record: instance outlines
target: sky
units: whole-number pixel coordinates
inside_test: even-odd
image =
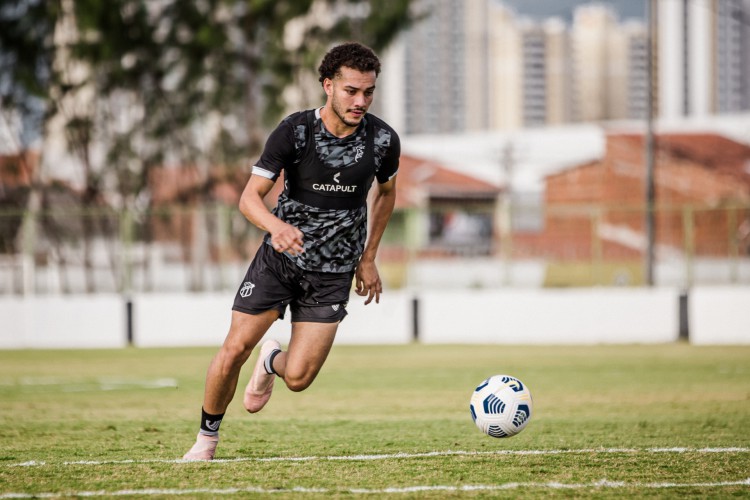
[[[569,22],[572,18],[572,14],[576,6],[592,3],[598,3],[611,5],[618,14],[618,18],[621,20],[632,18],[639,18],[643,19],[645,16],[645,0],[604,0],[597,2],[593,2],[590,0],[502,0],[502,3],[509,5],[518,13],[527,15],[536,19],[543,19],[549,17],[558,16],[563,18]]]

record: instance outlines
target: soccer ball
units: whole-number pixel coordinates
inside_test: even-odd
[[[522,431],[528,423],[532,414],[532,397],[528,387],[517,378],[507,375],[494,375],[483,381],[474,391],[470,400],[470,409],[472,418],[479,429],[487,435],[498,438],[511,437]]]

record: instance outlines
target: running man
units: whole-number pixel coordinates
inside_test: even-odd
[[[327,358],[340,322],[344,319],[353,279],[356,293],[366,298],[364,303],[379,302],[382,285],[375,262],[378,246],[394,207],[400,151],[399,135],[385,122],[367,112],[372,102],[381,63],[371,49],[358,43],[346,43],[329,50],[319,67],[320,81],[327,97],[324,107],[290,114],[271,134],[242,194],[239,209],[251,223],[267,232],[235,296],[229,334],[208,368],[199,432],[195,445],[182,457],[187,460],[212,460],[219,440],[219,426],[234,394],[241,368],[274,321],[283,318],[288,305],[291,312],[291,338],[286,352],[274,339],[264,342],[244,395],[244,406],[250,414],[260,411],[269,400],[277,375],[291,391],[302,391],[311,385]],[[284,171],[284,189],[273,212],[268,210],[262,200]],[[377,180],[371,203],[369,235],[367,199],[373,180]]]

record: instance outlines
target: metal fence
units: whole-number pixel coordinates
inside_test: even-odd
[[[220,205],[197,207],[167,207],[138,212],[105,210],[6,211],[0,213],[0,291],[1,295],[229,291],[235,290],[264,235],[233,207]],[[589,205],[569,206],[499,206],[494,213],[450,208],[396,211],[380,248],[380,269],[387,287],[467,286],[472,287],[519,286],[643,286],[645,212],[639,207]],[[700,284],[750,284],[750,205],[700,206],[688,205],[656,206],[655,285],[688,287]],[[467,222],[460,238],[450,238],[442,229],[447,219]]]

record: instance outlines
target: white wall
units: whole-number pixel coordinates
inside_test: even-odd
[[[233,294],[139,294],[132,297],[133,309],[133,344],[140,347],[189,346],[200,346],[221,345],[230,325]]]
[[[679,329],[678,321],[679,291],[671,289],[604,289],[593,288],[554,290],[528,289],[517,290],[433,292],[420,294],[420,330],[424,331],[419,340],[428,343],[564,344],[635,343],[659,343],[676,341]]]
[[[89,296],[41,296],[25,298],[0,298],[0,348],[114,348],[126,346],[126,311],[125,304],[121,297],[116,295],[93,295]]]
[[[413,333],[413,298],[418,297],[419,342],[426,343],[555,344],[590,344],[663,343],[677,340],[679,328],[679,288],[512,289],[446,291],[439,289],[418,292],[386,291],[379,304],[363,305],[364,299],[353,294],[348,309],[350,313],[340,327],[336,343],[341,344],[402,344],[411,342]],[[0,297],[0,349],[45,348],[117,348],[127,345],[125,300],[117,295],[91,296]],[[132,297],[134,344],[139,347],[174,346],[219,346],[228,332],[233,294],[143,294]],[[691,343],[702,345],[717,344],[750,345],[750,287],[700,287],[691,290],[688,301],[688,314]],[[273,325],[268,335],[284,344],[289,340],[289,316]]]
[[[134,344],[139,347],[180,346],[186,345],[201,346],[221,345],[230,327],[233,299],[233,293],[225,294],[142,294],[133,297],[134,322]],[[353,293],[347,309],[349,313],[340,326],[336,342],[342,344],[402,344],[411,341],[411,295],[403,292],[392,291],[382,295],[379,305],[373,302],[364,307],[364,300]],[[290,314],[288,309],[285,319],[276,321],[267,334],[267,338],[273,338],[284,344],[288,343],[291,329]]]
[[[411,342],[413,329],[412,308],[413,293],[405,291],[386,291],[381,297],[379,303],[372,302],[365,306],[364,298],[352,293],[347,310],[349,314],[341,324],[335,342],[345,344],[402,344]]]
[[[699,345],[732,344],[750,344],[750,287],[706,287],[694,289],[690,294],[688,301],[688,309],[691,343]]]

